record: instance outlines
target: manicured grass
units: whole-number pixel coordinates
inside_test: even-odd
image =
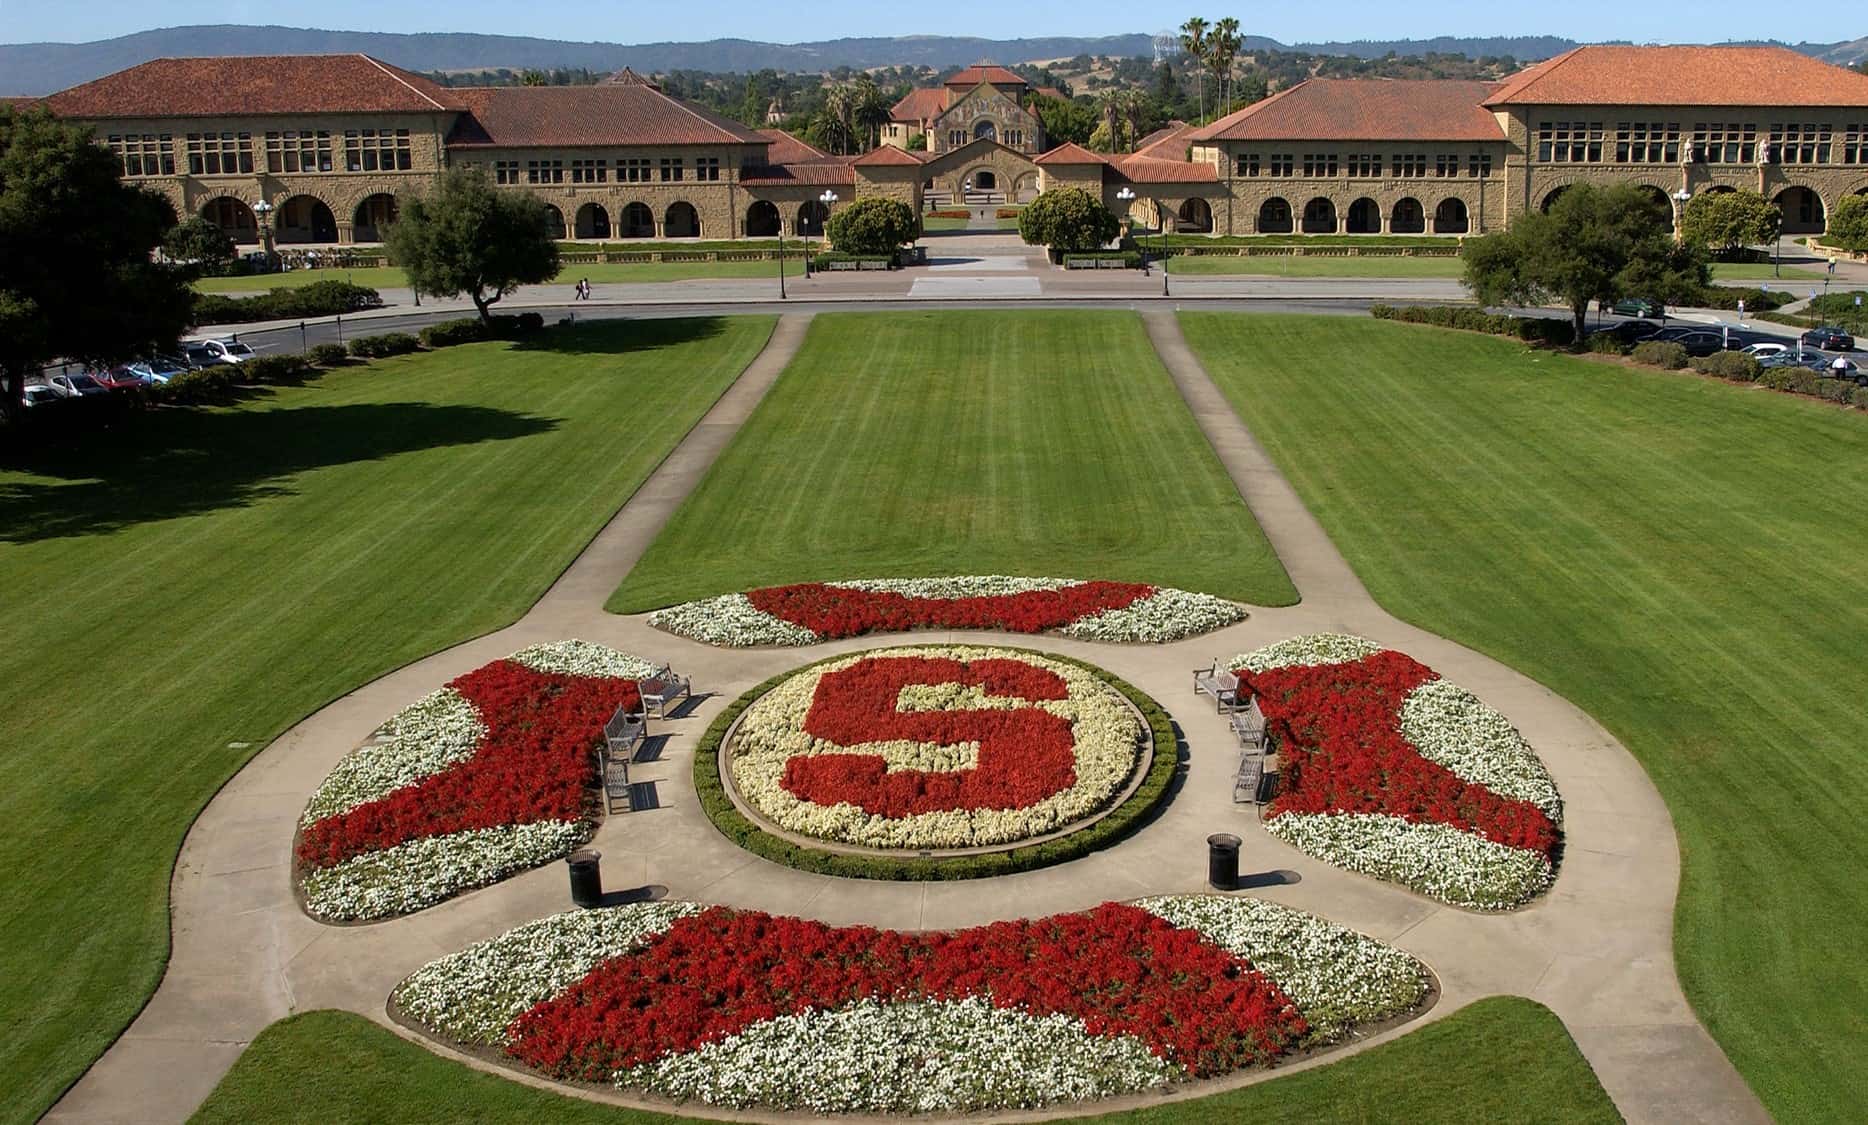
[[[1807,400],[1707,380],[1538,352],[1488,337],[1384,322],[1185,314],[1190,341],[1378,599],[1394,613],[1502,659],[1584,707],[1635,752],[1668,801],[1686,861],[1674,935],[1680,975],[1697,1013],[1780,1120],[1857,1120],[1868,1097],[1868,976],[1859,971],[1868,911],[1860,858],[1868,853],[1868,660],[1868,609],[1861,578],[1868,523],[1854,483],[1868,475],[1868,416]]]
[[[933,232],[964,230],[970,225],[970,219],[963,218],[932,216],[923,217],[922,224],[924,230]]]
[[[1713,280],[1717,282],[1761,282],[1774,280],[1821,280],[1824,275],[1821,271],[1792,267],[1783,267],[1780,274],[1774,274],[1770,263],[1713,263],[1711,267]]]
[[[636,612],[679,601],[765,585],[856,577],[1008,573],[1157,582],[1265,604],[1289,604],[1294,595],[1285,573],[1156,357],[1138,317],[1128,312],[971,312],[819,314],[792,365],[610,600],[613,612]]]
[[[1273,277],[1416,278],[1460,278],[1464,263],[1458,258],[1367,256],[1344,257],[1263,255],[1250,257],[1211,255],[1169,257],[1168,266],[1170,274],[1190,276],[1244,275]]]
[[[547,285],[569,288],[578,278],[586,278],[593,283],[653,283],[708,278],[776,278],[779,264],[775,259],[746,261],[643,263],[565,263],[558,277]],[[381,290],[408,287],[407,277],[398,267],[368,267],[353,269],[294,270],[275,274],[204,278],[195,284],[201,292],[238,294],[264,291],[279,287],[298,287],[319,281],[338,280]],[[795,254],[784,263],[787,275],[802,275],[802,256]]]
[[[162,411],[70,451],[9,459],[0,470],[0,675],[15,688],[0,725],[0,959],[0,1121],[34,1120],[130,1020],[156,983],[167,955],[169,872],[187,825],[220,784],[279,732],[320,705],[409,660],[508,623],[530,605],[754,356],[770,333],[770,318],[603,322],[549,335],[537,348],[481,343],[344,370],[228,408]]]
[[[1558,1020],[1545,1008],[1526,999],[1485,999],[1395,1041],[1325,1067],[1213,1096],[1078,1120],[1097,1125],[1190,1125],[1218,1121],[1250,1121],[1268,1125],[1348,1125],[1376,1121],[1474,1121],[1560,1125],[1616,1122],[1621,1120]],[[578,1125],[669,1125],[690,1119],[593,1103],[537,1089],[444,1060],[353,1013],[314,1011],[273,1024],[252,1044],[193,1119],[195,1125],[353,1121],[392,1121],[413,1125],[463,1122],[549,1121]]]
[[[1166,236],[1170,245],[1209,245],[1320,246],[1441,247],[1458,246],[1459,239],[1453,236],[1406,235],[1330,234],[1303,235],[1289,234],[1220,236],[1182,233]],[[1150,243],[1158,242],[1160,236],[1142,233],[1140,240]]]

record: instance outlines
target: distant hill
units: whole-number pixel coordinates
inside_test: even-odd
[[[986,60],[1006,65],[1080,55],[1144,56],[1152,53],[1152,37],[1146,33],[1100,37],[1052,37],[1002,40],[947,36],[852,38],[786,45],[735,39],[631,45],[464,33],[397,34],[235,25],[208,25],[154,30],[89,43],[0,45],[0,94],[46,94],[158,57],[363,52],[417,71],[576,68],[607,71],[629,66],[641,71],[695,70],[730,73],[769,68],[798,72],[920,64],[938,69]],[[1577,44],[1557,36],[1337,42],[1288,46],[1260,37],[1245,37],[1246,51],[1293,50],[1368,58],[1435,53],[1512,57],[1521,61],[1547,58]],[[1868,54],[1868,38],[1841,43],[1799,45],[1797,49],[1832,62],[1851,63]]]

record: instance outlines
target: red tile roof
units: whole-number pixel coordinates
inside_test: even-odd
[[[1763,46],[1597,46],[1580,47],[1511,76],[1484,104],[1496,106],[1513,105],[1732,106],[1868,106],[1868,75],[1833,66],[1787,48]]]
[[[923,161],[922,157],[904,150],[887,145],[882,145],[856,158],[852,163],[859,167],[882,166],[919,166]]]
[[[517,87],[467,87],[453,91],[468,110],[448,139],[449,147],[552,147],[723,144],[766,144],[770,139],[738,123],[666,95],[647,84],[612,84],[608,85]]]
[[[756,130],[757,134],[771,142],[767,150],[767,162],[772,165],[787,165],[796,163],[829,161],[835,158],[781,129],[767,128]]]
[[[770,167],[748,171],[742,175],[741,184],[747,186],[854,186],[855,174],[852,164],[847,160],[833,160]]]
[[[455,93],[419,76],[361,54],[340,55],[179,58],[156,59],[49,96],[44,101],[57,115],[82,118],[165,117],[430,112],[456,109],[461,103]]]
[[[1023,87],[1027,85],[1026,81],[1006,68],[990,64],[977,64],[966,68],[946,80],[943,85],[949,87],[962,87],[971,88],[982,83]]]
[[[1110,163],[1122,177],[1134,183],[1205,183],[1218,182],[1217,170],[1213,165],[1177,159],[1163,159],[1137,155],[1127,155],[1113,158]]]
[[[1105,164],[1109,163],[1108,158],[1087,149],[1073,142],[1066,142],[1036,157],[1034,163],[1041,165],[1072,165]]]
[[[1504,137],[1495,117],[1480,104],[1496,89],[1494,83],[1458,80],[1311,79],[1239,110],[1189,135],[1190,141],[1231,140],[1322,140],[1499,141]]]
[[[917,88],[912,90],[892,107],[891,120],[899,122],[917,123],[935,118],[947,108],[949,91],[941,88]]]
[[[1189,135],[1195,131],[1195,127],[1183,121],[1176,120],[1146,136],[1135,146],[1135,155],[1172,159],[1185,159]]]

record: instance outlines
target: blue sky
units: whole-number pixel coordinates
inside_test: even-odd
[[[856,35],[959,34],[1000,38],[1039,35],[1094,35],[1159,30],[1180,18],[1163,12],[1238,17],[1249,32],[1290,42],[1306,40],[1420,38],[1436,35],[1556,34],[1581,39],[1702,42],[1767,32],[1781,38],[1832,41],[1868,35],[1868,19],[1858,0],[1818,0],[1796,6],[1794,19],[1760,21],[1756,0],[1630,4],[1623,0],[1580,0],[1537,8],[1507,4],[1338,0],[1327,5],[1229,6],[1187,3],[1166,8],[1111,0],[1074,0],[1070,3],[1007,4],[1002,0],[949,0],[927,5],[869,0],[807,0],[803,2],[632,0],[624,5],[588,0],[456,0],[443,4],[363,0],[329,0],[314,7],[232,0],[0,0],[0,42],[90,41],[156,27],[209,23],[247,23],[398,32],[469,31],[628,43],[736,37],[786,43]]]

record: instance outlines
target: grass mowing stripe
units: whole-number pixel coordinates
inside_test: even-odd
[[[537,598],[769,338],[771,318],[596,323],[553,333],[541,347],[480,344],[330,373],[303,387],[272,389],[234,407],[158,413],[107,439],[0,467],[0,615],[17,626],[0,649],[0,673],[22,688],[0,725],[0,997],[1,1122],[34,1119],[134,1015],[158,977],[166,949],[169,870],[184,828],[205,799],[251,752],[228,742],[262,744],[310,710],[390,668],[509,621]],[[46,597],[44,579],[69,592],[74,575],[91,580],[76,596]]]
[[[1635,752],[1669,803],[1685,864],[1674,930],[1679,973],[1698,1014],[1774,1114],[1785,1120],[1851,1121],[1867,1101],[1868,979],[1849,969],[1867,952],[1868,895],[1852,857],[1867,854],[1868,740],[1867,614],[1857,564],[1868,523],[1847,482],[1868,472],[1868,418],[1801,399],[1699,378],[1533,352],[1509,340],[1370,321],[1183,314],[1190,343],[1378,598],[1395,613],[1509,663],[1585,707]]]

